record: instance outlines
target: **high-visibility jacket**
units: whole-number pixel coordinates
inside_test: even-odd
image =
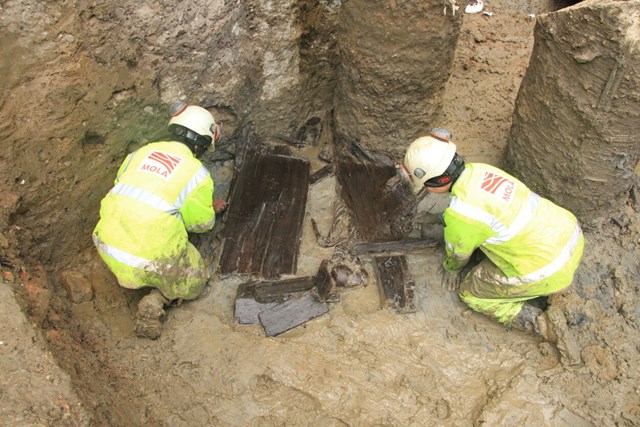
[[[212,229],[215,222],[215,214],[212,206],[214,185],[211,175],[185,144],[173,141],[164,141],[149,144],[130,154],[119,168],[114,186],[101,202],[100,219],[93,233],[94,242],[102,258],[116,276],[121,286],[128,288],[148,286],[158,287],[168,299],[180,298],[191,299],[195,297],[193,289],[201,290],[208,277],[202,258],[195,247],[188,242],[188,232],[204,232]]]
[[[466,165],[464,170],[451,189],[452,199],[443,216],[445,224],[444,233],[447,254],[443,267],[450,272],[457,272],[465,265],[476,248],[480,248],[486,255],[507,277],[497,278],[500,284],[520,286],[542,281],[551,278],[561,288],[569,285],[581,258],[583,237],[578,221],[572,213],[539,196],[514,177],[499,169],[485,164],[471,163]]]

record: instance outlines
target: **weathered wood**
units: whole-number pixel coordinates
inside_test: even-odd
[[[304,144],[304,143],[294,138],[289,137],[285,135],[279,134],[274,134],[273,136],[278,139],[289,144],[299,148],[305,145]]]
[[[261,282],[256,284],[254,294],[256,301],[262,303],[277,302],[281,302],[288,298],[286,297],[293,293],[306,291],[312,288],[315,284],[314,277],[306,276],[271,282]]]
[[[323,124],[322,119],[314,116],[309,118],[300,128],[297,133],[296,138],[297,140],[306,145],[315,146],[322,132]]]
[[[378,275],[380,289],[380,293],[383,304],[392,310],[398,313],[408,313],[415,312],[414,296],[415,282],[411,276],[404,256],[379,256],[374,258]]]
[[[415,213],[416,207],[415,198],[411,192],[404,184],[400,183],[391,190],[386,184],[396,173],[394,166],[382,166],[371,163],[350,163],[342,161],[338,163],[337,176],[342,188],[341,196],[353,214],[354,223],[360,235],[367,241],[380,241],[404,238],[412,229],[411,219]]]
[[[314,286],[316,294],[318,300],[322,302],[334,299],[333,294],[333,282],[332,282],[328,267],[328,260],[323,260],[320,265],[318,272],[314,280]]]
[[[275,336],[280,334],[304,323],[312,319],[328,312],[328,303],[316,301],[309,291],[299,298],[293,298],[283,303],[263,311],[258,314],[260,322],[263,326],[267,336]]]
[[[247,158],[235,184],[226,215],[226,225],[222,232],[223,247],[218,268],[221,273],[247,273],[269,279],[276,279],[285,274],[295,274],[309,182],[309,161],[288,156],[254,153]]]
[[[325,165],[317,171],[312,175],[311,176],[309,180],[311,185],[312,184],[327,176],[331,173],[332,169],[332,165]]]
[[[255,295],[254,297],[256,282],[242,283],[238,288],[234,306],[234,316],[237,323],[244,324],[258,324],[259,322],[258,314],[263,311],[277,305],[276,303],[261,303],[255,300]]]
[[[432,239],[407,239],[409,240],[390,241],[366,243],[358,243],[353,246],[352,252],[354,255],[358,255],[368,253],[374,253],[399,252],[403,253],[409,251],[435,247],[439,245],[439,241]]]

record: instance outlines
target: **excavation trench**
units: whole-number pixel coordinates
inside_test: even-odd
[[[178,4],[125,2],[9,2],[2,7],[0,108],[2,206],[0,252],[2,267],[1,412],[8,425],[407,425],[637,425],[640,421],[637,395],[640,330],[637,192],[639,146],[629,135],[638,134],[637,33],[632,32],[639,2],[485,1],[485,14],[465,15],[450,2],[291,1],[203,2],[195,0]],[[509,330],[472,311],[439,285],[440,245],[386,254],[344,255],[358,243],[419,237],[408,220],[415,211],[444,210],[447,198],[388,198],[382,190],[408,143],[432,126],[447,127],[467,161],[492,163],[523,174],[541,194],[572,206],[583,219],[588,249],[571,291],[551,297],[548,303],[564,316],[576,348],[559,348],[534,336]],[[137,303],[148,290],[123,290],[94,251],[90,237],[101,203],[125,154],[164,134],[166,107],[179,98],[206,106],[224,127],[216,152],[202,159],[216,181],[216,196],[233,204],[211,233],[192,237],[213,273],[211,284],[199,299],[169,308],[160,339],[137,339],[132,330]],[[281,334],[268,335],[262,325],[239,323],[235,311],[238,289],[251,280],[317,276],[324,260],[341,265],[345,284],[326,299],[327,311]],[[296,221],[261,223],[253,234],[241,212],[262,196],[265,211],[296,217]],[[411,290],[412,305],[388,304],[380,278],[386,274],[405,279]],[[572,195],[582,175],[621,183],[610,193],[582,188],[579,196]],[[277,167],[255,166],[261,175],[241,182],[242,163],[258,162],[257,152],[278,159]],[[580,109],[593,93],[605,94],[600,108],[583,114]],[[562,119],[568,124],[557,136],[534,124]],[[557,71],[553,57],[560,58],[567,77],[543,80]],[[604,39],[578,37],[591,27],[607,35]],[[570,166],[538,172],[567,158],[576,159]],[[556,186],[555,173],[569,175],[572,185]],[[600,162],[594,141],[608,141]],[[229,249],[247,243],[246,259]],[[580,148],[567,136],[580,127]],[[428,238],[441,239],[442,228],[433,227]],[[281,186],[258,182],[265,175]],[[625,66],[611,67],[620,58],[628,59]],[[609,48],[597,50],[591,39]],[[543,88],[553,86],[554,99]]]

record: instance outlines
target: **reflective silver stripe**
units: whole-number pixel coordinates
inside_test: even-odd
[[[152,272],[162,275],[164,273],[172,271],[172,269],[179,268],[181,275],[192,278],[208,278],[206,270],[195,268],[188,268],[164,263],[157,261],[153,261],[131,254],[102,242],[97,236],[93,235],[93,241],[97,249],[111,257],[117,261],[130,267],[145,271]]]
[[[502,223],[499,219],[483,210],[462,201],[455,196],[450,203],[449,208],[461,214],[484,223],[492,229],[499,236],[508,234],[508,227]]]
[[[514,285],[516,286],[543,280],[549,277],[560,270],[572,256],[574,250],[578,244],[582,233],[579,224],[576,224],[570,237],[558,256],[550,263],[538,270],[524,276],[508,278],[500,275],[495,276],[497,282],[506,285]]]
[[[128,155],[126,159],[126,164],[122,169],[120,174],[116,177],[116,181],[119,180],[120,176],[128,169],[130,163],[133,158],[134,153],[132,153]]]
[[[211,228],[215,225],[215,215],[214,218],[210,221],[204,224],[195,225],[193,226],[187,227],[188,232],[198,232],[208,230]]]
[[[529,222],[532,218],[537,207],[541,199],[536,193],[531,192],[531,193],[527,200],[525,205],[521,210],[512,224],[506,229],[504,234],[498,235],[488,239],[485,243],[492,244],[498,244],[506,242],[515,237]]]
[[[487,225],[497,234],[483,242],[487,244],[498,244],[507,242],[516,236],[528,223],[531,219],[540,201],[540,197],[532,191],[525,205],[521,210],[511,226],[507,226],[494,216],[485,211],[460,200],[455,196],[448,207],[461,214],[479,221]]]
[[[162,198],[147,191],[139,189],[135,187],[118,183],[111,189],[110,193],[129,197],[142,202],[158,210],[172,214],[172,215],[176,213],[178,209],[176,206],[170,204],[164,200]]]
[[[173,205],[179,208],[183,206],[184,201],[189,194],[205,179],[210,176],[208,169],[203,166],[201,166],[194,174],[190,180],[185,185]]]
[[[202,165],[194,174],[184,187],[173,204],[181,207],[189,194],[196,189],[199,184],[210,176],[209,170]],[[187,227],[187,231],[192,232],[200,232],[212,228],[215,223],[215,215],[212,220],[203,224],[199,224]]]

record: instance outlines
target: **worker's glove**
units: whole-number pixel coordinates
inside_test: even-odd
[[[460,271],[450,272],[445,269],[441,266],[441,272],[442,278],[441,285],[444,290],[452,291],[456,291],[460,288],[461,276]]]
[[[219,214],[223,212],[226,208],[226,204],[223,200],[214,198],[213,201],[213,208],[216,214]]]

